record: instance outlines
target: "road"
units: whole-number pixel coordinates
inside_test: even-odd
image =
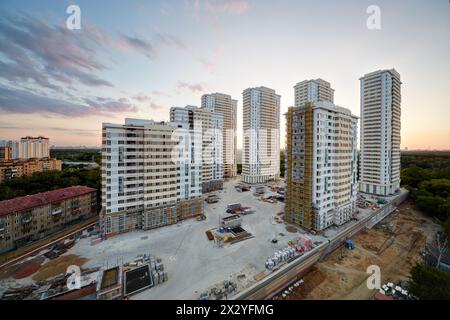
[[[48,248],[57,243],[72,236],[77,233],[93,226],[97,223],[98,223],[98,216],[93,222],[86,224],[88,225],[83,225],[67,234],[62,235],[56,239],[49,242],[46,242],[39,246],[38,247],[26,252],[20,256],[9,259],[4,263],[0,265],[0,269],[14,264],[26,258],[43,250],[44,249]]]

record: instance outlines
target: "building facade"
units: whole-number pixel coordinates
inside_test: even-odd
[[[296,107],[290,107],[286,115],[286,192],[285,221],[299,225],[307,229],[322,230],[332,225],[341,225],[352,218],[356,209],[356,202],[358,185],[357,180],[357,117],[351,114],[350,110],[332,104],[332,95],[319,97],[317,90],[306,94],[310,97],[305,100],[304,95],[296,95]]]
[[[19,159],[20,142],[19,141],[7,140],[0,140],[0,147],[9,147],[11,150],[11,159]]]
[[[324,80],[319,78],[314,80],[306,80],[298,83],[294,86],[295,98],[295,107],[299,107],[304,106],[307,102],[311,102],[316,103],[320,101],[326,101],[334,103],[334,89],[332,89],[330,83]]]
[[[37,137],[32,137],[29,136],[21,138],[19,146],[19,159],[46,158],[50,157],[50,148],[49,139],[41,136]]]
[[[37,172],[43,172],[55,170],[60,171],[62,170],[62,162],[61,160],[46,158],[40,159],[16,160],[8,160],[0,161],[0,183],[5,180],[23,176],[30,176]]]
[[[4,146],[0,147],[0,161],[12,160],[13,156],[12,155],[12,148],[7,146]]]
[[[243,96],[243,148],[242,171],[242,180],[246,183],[254,184],[267,182],[279,178],[280,168],[280,139],[279,135],[280,121],[280,95],[276,94],[275,90],[263,87],[244,89]]]
[[[206,94],[201,97],[201,105],[202,109],[210,109],[217,113],[221,114],[223,118],[223,137],[222,141],[223,145],[223,172],[224,178],[231,178],[237,176],[237,138],[236,134],[237,128],[237,100],[232,99],[230,95],[219,93],[215,93],[211,94]]]
[[[400,147],[401,137],[400,133],[401,127],[401,83],[399,73],[394,69],[382,70],[369,73],[360,78],[361,92],[361,131],[360,154],[360,191],[362,192],[384,196],[390,195],[396,192],[400,187]]]
[[[36,158],[34,159],[49,158],[50,156],[50,147],[49,138],[44,137],[40,136],[36,137],[26,136],[28,137],[22,137],[20,141],[4,140],[0,141],[0,147],[11,147],[12,159],[20,159],[24,160],[31,159]]]
[[[192,106],[187,106],[184,108],[175,107],[170,109],[170,116],[171,122],[181,123],[185,123],[189,125],[189,129],[194,130],[200,134],[202,139],[202,153],[201,164],[202,192],[205,193],[222,189],[224,176],[223,155],[223,118],[222,114],[213,111],[213,109],[199,108]]]
[[[97,214],[97,192],[95,189],[83,186],[74,186],[57,190],[20,197],[0,202],[0,252],[5,252],[17,248],[61,230],[65,227],[81,220],[93,217]]]
[[[104,234],[110,236],[135,229],[149,229],[175,223],[181,220],[203,214],[201,175],[201,162],[202,152],[200,143],[201,139],[186,123],[158,122],[150,120],[126,119],[124,125],[104,123],[102,133],[103,138],[102,147],[102,206],[101,223]]]

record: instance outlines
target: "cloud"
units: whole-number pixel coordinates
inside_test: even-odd
[[[181,49],[186,49],[187,47],[182,40],[175,36],[170,34],[164,33],[159,33],[154,36],[152,41],[150,41],[137,35],[132,36],[121,34],[116,41],[116,46],[121,49],[126,49],[135,51],[145,56],[150,60],[154,60],[157,58],[162,46],[175,46]]]
[[[61,86],[69,86],[80,84],[90,87],[115,87],[112,83],[98,75],[109,68],[99,60],[99,54],[102,50],[109,52],[113,49],[134,51],[153,61],[157,56],[161,46],[173,46],[186,50],[186,45],[174,35],[163,33],[156,34],[151,41],[136,35],[132,36],[121,33],[115,36],[88,22],[84,22],[81,30],[68,30],[65,26],[53,25],[28,15],[8,17],[0,17],[0,77],[12,83],[18,84],[31,81],[35,84],[51,90],[60,91]]]
[[[164,109],[164,106],[154,101],[156,100],[153,96],[161,96],[164,94],[157,91],[152,91],[152,96],[148,95],[141,93],[138,94],[133,96],[133,100],[137,101],[140,105],[140,106],[148,108],[152,110],[157,110]]]
[[[76,135],[89,136],[98,136],[98,135],[101,130],[87,129],[83,129],[60,127],[49,127],[35,126],[31,129],[39,131],[41,130],[52,131],[62,132]],[[25,131],[23,130],[28,130],[31,128],[28,126],[12,125],[4,122],[0,122],[0,129],[16,130]]]
[[[153,90],[152,93],[152,95],[159,97],[171,98],[173,96],[171,95],[166,93],[158,90]]]
[[[133,97],[133,99],[139,102],[146,102],[151,100],[153,98],[147,95],[142,94],[138,94]]]
[[[216,64],[205,58],[201,58],[197,60],[208,70],[208,72],[212,74],[216,73],[217,69],[217,68]]]
[[[20,16],[18,17],[8,17],[0,18],[0,52],[5,58],[0,63],[0,77],[12,82],[20,82],[32,80],[37,84],[49,89],[58,90],[58,84],[70,85],[77,82],[89,86],[100,86],[113,87],[112,83],[98,77],[96,73],[105,70],[106,66],[99,61],[96,56],[96,50],[102,42],[98,32],[91,33],[89,27],[75,32],[60,26],[52,26],[47,23],[30,16]]]
[[[241,14],[245,12],[249,9],[250,5],[249,0],[194,0],[194,7],[197,13],[201,10],[206,10],[212,13],[216,13],[216,14],[220,13]]]
[[[154,48],[152,44],[145,40],[137,37],[128,36],[123,34],[121,34],[118,39],[119,48],[120,47],[134,50],[142,54],[151,60],[152,60],[156,57],[157,53],[155,48]]]
[[[200,84],[202,83],[188,84],[190,83],[180,81],[179,83],[178,81],[177,88],[180,89],[187,89],[194,93],[204,91],[204,85]]]
[[[144,105],[153,110],[165,109],[163,108],[165,107],[156,102],[155,101],[154,97],[140,93],[134,96],[133,95],[133,100],[134,100],[140,103],[141,104],[146,104]],[[159,94],[159,92],[158,91],[154,91],[153,93],[152,91],[152,95],[157,95],[157,94],[154,93],[158,93],[158,95],[160,95],[164,95],[161,93]]]
[[[89,136],[87,137],[94,136],[98,136],[100,132],[100,130],[77,129],[55,127],[49,127],[48,130],[53,131],[55,131],[67,133],[80,136]]]
[[[159,42],[159,43],[171,46],[172,45],[173,45],[181,49],[187,49],[187,47],[185,43],[182,40],[175,36],[170,34],[164,33],[158,33],[156,36]]]
[[[20,130],[24,128],[16,125],[7,124],[3,123],[0,123],[0,129],[10,129],[17,130],[15,129]]]
[[[164,109],[164,106],[151,102],[149,106],[151,108],[149,109],[155,110]]]
[[[139,36],[120,33],[114,35],[92,24],[88,21],[84,21],[82,30],[69,30],[63,25],[54,25],[29,15],[0,17],[0,112],[23,113],[59,114],[67,116],[85,116],[91,114],[105,114],[137,111],[136,103],[139,107],[149,106],[154,109],[161,107],[149,96],[141,96],[117,99],[106,97],[87,97],[85,87],[95,90],[100,87],[107,89],[115,86],[102,76],[103,72],[111,68],[103,62],[101,53],[124,50],[135,52],[151,60],[156,59],[162,47],[169,46],[186,49],[186,45],[176,36],[166,33],[157,33],[149,40]],[[139,102],[146,102],[142,106]]]
[[[222,10],[226,12],[238,14],[241,14],[245,12],[249,9],[249,2],[246,0],[223,0]]]
[[[26,113],[55,114],[69,116],[103,115],[112,113],[133,112],[137,112],[137,107],[126,98],[116,99],[111,98],[91,99],[85,98],[83,102],[72,102],[61,99],[39,95],[32,92],[14,88],[9,88],[0,86],[0,111],[11,113]]]

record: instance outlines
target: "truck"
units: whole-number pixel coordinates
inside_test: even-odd
[[[217,195],[213,194],[212,195],[208,195],[205,201],[209,204],[215,203],[219,202],[219,197]]]
[[[249,214],[255,213],[255,211],[250,207],[245,207],[241,206],[236,208],[231,209],[227,209],[227,213],[232,214],[244,215]]]
[[[233,215],[232,215],[222,218],[221,226],[224,228],[232,228],[239,227],[241,224],[242,220],[240,216],[236,214],[235,214]]]
[[[227,213],[230,213],[237,209],[241,208],[242,207],[241,203],[234,203],[232,204],[228,204],[227,209]]]

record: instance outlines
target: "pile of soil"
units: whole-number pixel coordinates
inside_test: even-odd
[[[291,300],[298,299],[369,299],[373,296],[375,290],[368,289],[366,282],[368,277],[367,266],[376,265],[380,267],[382,283],[403,281],[408,279],[412,265],[421,259],[420,253],[427,241],[431,241],[440,227],[428,217],[422,214],[410,200],[406,200],[399,208],[398,212],[392,214],[375,228],[363,230],[352,238],[355,244],[355,250],[349,250],[343,247],[338,249],[328,256],[323,262],[315,264],[303,277],[304,283],[293,293],[285,299]]]
[[[60,256],[59,258],[52,260],[45,264],[41,267],[38,273],[33,276],[33,280],[37,282],[51,278],[63,273],[67,271],[68,266],[72,265],[76,265],[80,267],[86,263],[87,259],[74,254],[67,254],[69,255]]]
[[[14,275],[14,278],[17,279],[22,279],[32,275],[33,274],[37,272],[40,268],[40,264],[37,263],[33,261],[31,261],[27,263],[22,264],[24,265],[20,267],[19,268]]]
[[[298,231],[297,228],[288,225],[287,227],[286,225],[286,231],[292,233],[296,233]]]
[[[0,271],[0,280],[6,279],[14,276],[14,275],[18,270],[19,269],[19,265],[12,265],[14,266],[5,267],[7,268],[2,268]]]

